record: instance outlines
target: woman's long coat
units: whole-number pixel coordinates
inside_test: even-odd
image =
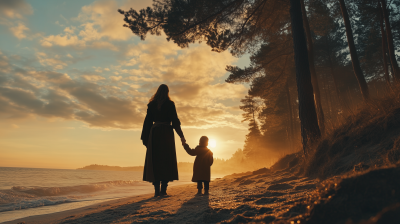
[[[173,128],[181,138],[184,136],[180,127],[180,121],[178,118],[174,102],[169,100],[165,101],[159,110],[157,103],[153,101],[148,104],[147,114],[143,126],[141,137],[143,143],[147,148],[143,177],[143,181],[155,182],[153,181],[165,180],[169,181],[178,180],[178,174],[176,152]]]
[[[185,143],[184,147],[186,151],[189,155],[196,156],[195,161],[193,167],[193,175],[192,180],[193,182],[202,181],[210,181],[211,171],[210,167],[213,163],[213,153],[205,146],[198,146],[194,149],[190,149],[190,147],[186,144]]]

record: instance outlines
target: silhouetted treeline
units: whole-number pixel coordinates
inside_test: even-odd
[[[320,138],[331,127],[356,109],[360,104],[382,95],[391,88],[392,84],[400,80],[396,51],[400,41],[400,16],[399,12],[400,0],[314,0],[200,0],[196,1],[178,0],[155,1],[152,7],[138,11],[133,9],[119,12],[125,15],[125,26],[131,29],[133,33],[144,39],[148,33],[158,35],[163,31],[169,40],[173,40],[178,46],[187,47],[191,43],[205,41],[215,52],[230,50],[233,55],[240,56],[246,53],[251,53],[251,64],[246,67],[226,66],[230,75],[226,81],[232,83],[246,82],[250,84],[248,95],[241,102],[245,120],[249,122],[249,130],[243,151],[244,158],[254,161],[265,159],[267,154],[281,155],[285,152],[293,150],[301,143],[305,154],[310,146]]]

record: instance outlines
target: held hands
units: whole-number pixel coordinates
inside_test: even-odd
[[[186,140],[183,136],[181,139],[182,145],[185,145],[186,141]]]

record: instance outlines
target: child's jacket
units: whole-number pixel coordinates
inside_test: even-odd
[[[186,151],[189,155],[196,156],[195,161],[193,167],[193,175],[192,180],[193,182],[202,181],[210,181],[210,167],[213,163],[213,153],[205,146],[198,146],[194,149],[190,149],[189,145],[185,144],[184,147]]]

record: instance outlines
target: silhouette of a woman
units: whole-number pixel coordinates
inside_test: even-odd
[[[169,89],[167,85],[161,84],[155,94],[151,98],[148,105],[147,114],[143,126],[141,137],[142,142],[147,148],[143,177],[143,181],[148,181],[153,183],[155,191],[155,197],[168,195],[166,192],[169,181],[178,180],[178,174],[176,154],[175,144],[173,128],[181,138],[182,144],[186,142],[180,126],[181,124],[178,118],[174,102],[169,97]],[[161,192],[160,189],[160,182],[161,184]]]

